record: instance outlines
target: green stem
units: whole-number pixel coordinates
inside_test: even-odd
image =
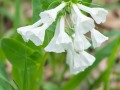
[[[19,26],[20,20],[20,0],[16,0],[15,5],[15,9],[17,10],[15,10],[14,23],[14,31],[16,34],[16,30]]]
[[[72,2],[76,4],[77,2],[78,4],[78,0],[72,0]]]
[[[24,75],[23,86],[23,90],[28,90],[26,89],[27,87],[27,57],[25,57],[24,70]],[[25,55],[27,56],[26,46],[26,42],[25,45]]]
[[[41,87],[43,83],[43,78],[44,72],[43,74],[44,70],[44,66],[48,56],[48,53],[45,53],[40,62],[40,66],[39,66],[37,75],[35,76],[38,78],[40,82],[38,83],[39,87]]]
[[[118,42],[117,42],[115,47],[114,48],[110,57],[108,61],[109,61],[108,65],[105,76],[104,81],[104,90],[110,90],[109,87],[110,82],[109,84],[110,81],[109,80],[112,67],[115,61],[115,56],[118,50],[120,43],[120,39],[118,37]]]
[[[71,0],[64,0],[64,2],[69,2]]]

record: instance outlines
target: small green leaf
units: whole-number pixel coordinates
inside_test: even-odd
[[[89,6],[91,4],[92,0],[77,0],[84,5]]]

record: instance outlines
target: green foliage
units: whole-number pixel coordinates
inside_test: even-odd
[[[39,63],[39,59],[38,61],[39,58],[37,54],[40,54],[36,52],[30,48],[19,42],[15,40],[11,39],[3,39],[1,44],[2,46],[2,48],[5,54],[8,59],[12,64],[13,65],[18,68],[21,69],[25,68],[24,67],[24,60],[27,59],[27,63],[29,67],[27,68],[33,68],[37,66],[37,63]]]
[[[37,79],[38,81],[39,77],[35,77],[37,74],[37,76],[39,75],[38,71],[39,73],[41,55],[37,52],[21,43],[15,40],[11,39],[3,39],[1,44],[2,46],[2,48],[6,56],[13,66],[13,72],[12,70],[13,76],[13,77],[15,81],[18,85],[20,89],[21,90],[23,90],[23,82],[24,70],[25,60],[27,60],[27,69],[26,73],[28,71],[27,75],[27,79],[26,79],[28,83],[27,86],[29,86],[25,89],[28,90],[35,90],[33,89],[38,88],[37,84],[35,83]],[[34,87],[32,86],[33,84],[34,86]]]
[[[73,76],[68,80],[64,80],[64,76],[67,70],[68,66],[66,66],[65,62],[65,53],[60,54],[50,53],[44,53],[43,49],[50,41],[54,34],[56,23],[55,21],[46,31],[45,40],[43,46],[36,47],[33,43],[29,42],[30,43],[24,43],[22,39],[20,38],[21,36],[15,33],[16,31],[14,32],[14,39],[6,38],[7,39],[2,39],[1,43],[0,52],[0,90],[50,90],[75,90],[77,86],[81,84],[83,80],[86,80],[86,78],[94,68],[96,68],[101,61],[106,57],[109,57],[107,69],[101,73],[99,77],[92,83],[89,86],[88,84],[89,90],[93,90],[96,87],[100,85],[103,80],[104,83],[104,88],[105,90],[109,90],[109,79],[111,71],[111,69],[114,63],[115,57],[115,56],[120,45],[120,36],[119,38],[120,32],[118,31],[112,31],[106,34],[108,37],[116,36],[116,38],[112,40],[106,45],[95,52],[94,56],[96,57],[96,60],[94,64],[86,69],[85,71]],[[62,0],[32,0],[33,19],[33,23],[34,22],[40,19],[39,13],[42,11],[53,8],[60,4]],[[20,8],[21,4],[19,3],[23,0],[16,0],[14,7],[16,8],[14,17],[7,11],[3,8],[0,8],[1,15],[2,15],[8,18],[12,21],[13,21],[14,30],[19,27],[20,19]],[[44,82],[43,77],[44,79],[44,69],[46,61],[47,59],[47,65],[51,66],[52,68],[52,77],[48,78],[48,80]],[[7,72],[6,71],[5,62],[7,58],[12,65],[12,70],[11,75],[12,73],[12,79],[10,78],[9,77]],[[91,4],[92,0],[78,0],[79,1],[78,2],[88,6]],[[59,71],[56,71],[56,68],[60,68],[60,70],[62,66],[63,70]],[[8,6],[7,0],[3,0],[5,1]],[[70,1],[68,0],[63,0],[66,1]],[[0,35],[0,37],[2,36],[4,35]],[[74,0],[72,1],[78,1]],[[19,36],[15,37],[17,35]]]

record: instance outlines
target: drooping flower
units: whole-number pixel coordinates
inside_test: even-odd
[[[64,51],[68,48],[68,44],[72,42],[71,38],[69,37],[65,31],[65,21],[63,15],[60,20],[61,21],[58,21],[54,36],[48,45],[45,49],[45,51],[51,52],[55,52],[59,53],[62,52],[66,52]]]
[[[74,47],[77,52],[86,50],[87,49],[91,46],[91,45],[87,39],[86,39],[84,35],[81,35],[77,33],[75,36],[74,41]]]
[[[85,69],[91,65],[92,65],[95,60],[95,57],[84,51],[80,52],[76,52],[71,50],[68,50],[67,53],[67,64],[69,65],[71,74],[76,74],[80,72],[85,70]]]
[[[42,45],[44,41],[45,33],[46,30],[50,25],[46,23],[44,24],[40,27],[34,28],[28,31],[27,30],[27,34],[31,35],[29,36],[29,40],[30,40],[37,46]]]
[[[32,29],[33,29],[41,25],[42,23],[42,21],[40,20],[38,21],[32,25],[21,27],[17,29],[17,32],[21,35],[25,42],[28,42],[30,37],[30,34],[26,33],[29,31]]]
[[[91,36],[93,45],[94,48],[98,47],[104,42],[109,39],[108,38],[108,37],[105,36],[98,31],[94,29],[93,29],[89,32],[91,32]]]
[[[77,4],[80,9],[90,14],[94,20],[95,20],[97,24],[104,23],[106,21],[106,17],[108,13],[108,11],[102,8],[92,8],[85,6],[81,4]]]
[[[50,10],[46,10],[40,13],[40,16],[43,23],[50,23],[55,21],[57,16],[57,13],[63,9],[66,5],[65,1],[64,3],[63,1],[60,5],[55,8]]]
[[[83,34],[87,33],[88,32],[95,27],[94,22],[94,20],[82,14],[80,10],[78,9],[77,5],[73,4],[72,5],[73,9],[75,12],[77,16],[77,22],[76,20],[77,24],[77,28],[80,28],[82,30],[80,31],[84,33]]]
[[[67,49],[69,44],[72,43],[72,39],[71,38],[65,31],[65,20],[63,16],[62,15],[60,22],[60,28],[59,29],[60,31],[56,41],[56,44],[62,44],[65,49]]]

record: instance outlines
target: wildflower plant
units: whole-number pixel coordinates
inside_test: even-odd
[[[105,90],[113,89],[110,81],[110,77],[113,67],[113,73],[117,75],[118,73],[115,68],[118,63],[119,54],[118,52],[120,45],[120,32],[115,30],[107,31],[106,29],[105,36],[98,30],[104,31],[98,27],[103,26],[98,24],[105,23],[108,11],[100,7],[101,5],[96,4],[91,1],[93,0],[32,0],[28,0],[24,2],[30,2],[32,6],[32,12],[24,12],[26,8],[21,7],[23,4],[24,0],[3,0],[3,5],[0,9],[1,13],[0,15],[3,22],[0,21],[1,28],[0,33],[1,40],[0,41],[0,90],[75,90],[79,89],[84,90],[84,85],[86,90],[93,90],[97,87],[102,85]],[[34,15],[32,17],[33,25],[30,18],[24,17],[30,13]],[[114,36],[114,38],[110,38],[109,42],[103,45],[108,39],[108,37],[111,37]],[[8,5],[16,10],[13,12],[14,10],[5,6]],[[26,27],[24,23],[29,23]],[[84,80],[85,84],[81,84]],[[9,26],[12,29],[8,30]],[[117,63],[113,63],[116,61],[117,59]],[[99,75],[97,79],[96,75]],[[1,31],[3,28],[3,33]],[[106,65],[106,67],[102,66]],[[111,66],[115,65],[115,67]]]
[[[76,74],[83,71],[88,67],[94,63],[95,59],[95,57],[87,52],[86,50],[90,47],[92,46],[95,48],[99,47],[103,43],[107,40],[108,40],[108,37],[107,37],[102,34],[97,30],[96,31],[95,23],[100,24],[105,22],[107,17],[108,11],[102,8],[95,7],[95,8],[90,7],[83,4],[82,3],[75,0],[69,1],[71,0],[64,0],[66,1],[61,1],[61,3],[57,6],[54,8],[40,12],[39,17],[40,15],[40,20],[31,25],[26,26],[18,28],[17,31],[22,37],[23,38],[25,42],[31,41],[37,46],[43,45],[43,44],[45,40],[45,33],[48,28],[55,22],[56,23],[56,27],[54,31],[54,35],[50,42],[48,44],[44,49],[46,52],[53,52],[58,53],[67,52],[66,61],[66,62],[69,66],[71,75],[72,74]],[[86,35],[88,33],[90,33],[92,43],[90,43],[90,41]],[[84,14],[83,11],[87,13],[89,13],[88,14]],[[90,14],[91,17],[86,16],[89,14]],[[66,29],[69,28],[68,30]],[[72,34],[71,32],[72,29]]]

